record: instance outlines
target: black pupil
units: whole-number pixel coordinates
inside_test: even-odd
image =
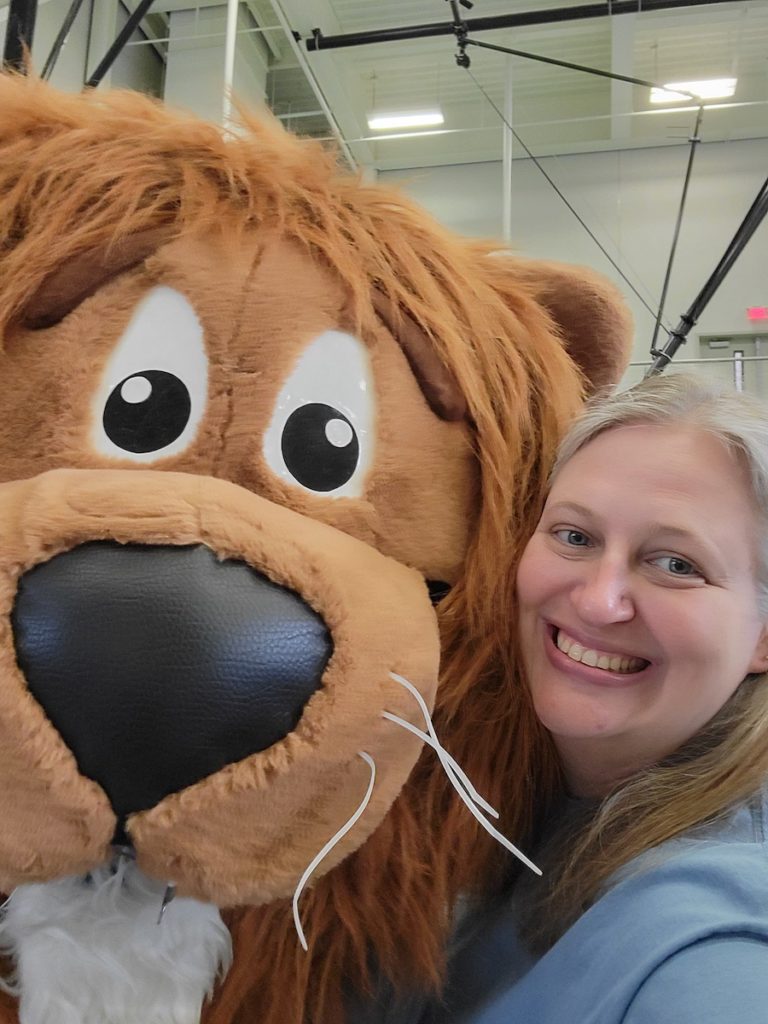
[[[313,491],[326,492],[339,488],[353,476],[359,460],[359,444],[357,436],[350,422],[344,414],[330,406],[320,403],[310,403],[294,411],[286,421],[281,440],[281,450],[286,467],[296,480],[305,487]]]
[[[112,442],[121,449],[134,453],[148,453],[167,447],[180,436],[189,421],[191,410],[191,399],[185,384],[177,377],[169,372],[156,370],[144,370],[126,378],[115,387],[108,398],[103,415],[104,430]]]

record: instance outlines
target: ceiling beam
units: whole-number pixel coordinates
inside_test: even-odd
[[[514,14],[464,19],[461,24],[468,33],[534,25],[639,13],[644,14],[663,10],[700,7],[711,4],[722,4],[724,0],[613,0],[606,6],[605,2],[578,6],[521,12]],[[354,33],[325,35],[321,27],[312,28],[310,36],[304,40],[307,50],[311,52],[444,35],[448,36],[456,34],[456,27],[453,22],[441,22]]]

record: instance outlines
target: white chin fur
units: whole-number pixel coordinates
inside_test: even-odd
[[[115,868],[101,867],[87,876],[17,887],[3,909],[0,924],[0,949],[16,963],[16,976],[10,990],[20,998],[20,1024],[198,1024],[204,999],[209,995],[218,976],[226,972],[231,962],[231,939],[216,907],[190,898],[173,899],[158,922],[165,886],[144,876],[132,862],[122,858]]]

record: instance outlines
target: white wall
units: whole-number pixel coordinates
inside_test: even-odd
[[[541,162],[594,233],[653,308],[658,304],[683,183],[689,147],[676,146],[549,158]],[[699,145],[666,306],[666,321],[673,326],[695,298],[719,260],[768,173],[768,139]],[[635,359],[647,359],[654,321],[529,159],[513,162],[513,247],[524,255],[586,264],[614,279],[624,293],[636,319]],[[416,171],[379,173],[380,182],[400,182],[407,192],[447,225],[469,235],[500,237],[502,220],[501,163],[486,163],[437,167]],[[768,305],[768,217],[757,231],[705,311],[682,355],[698,356],[697,334],[739,334],[759,330],[746,319],[746,306]]]
[[[225,84],[225,51],[227,16],[227,5],[220,4],[213,7],[174,11],[170,16],[171,24],[164,98],[171,105],[193,111],[200,116],[221,123],[223,116]],[[267,65],[258,36],[241,32],[244,27],[242,15],[238,22],[233,90],[236,99],[255,109],[263,104],[266,89]]]

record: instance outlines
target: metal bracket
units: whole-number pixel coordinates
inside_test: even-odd
[[[468,43],[468,27],[459,10],[459,4],[467,10],[471,10],[473,6],[472,0],[446,0],[450,6],[453,19],[452,28],[457,41],[457,51],[455,55],[456,65],[467,70],[471,65],[471,60],[466,51]]]

